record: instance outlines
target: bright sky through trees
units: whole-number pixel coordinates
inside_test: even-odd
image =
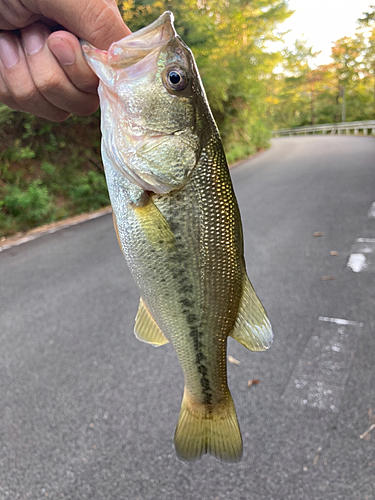
[[[289,0],[289,7],[296,12],[280,26],[281,30],[291,30],[291,32],[285,36],[285,44],[292,49],[295,40],[302,37],[306,40],[308,47],[312,45],[315,51],[322,51],[320,55],[316,58],[313,65],[328,64],[330,61],[331,47],[336,40],[345,36],[353,36],[357,26],[356,22],[358,18],[363,17],[361,13],[370,11],[369,5],[375,5],[375,0]]]

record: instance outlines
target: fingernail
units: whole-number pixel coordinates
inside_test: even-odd
[[[75,53],[73,49],[67,41],[57,38],[53,38],[49,40],[48,45],[51,51],[62,66],[68,66],[74,64],[76,58]]]
[[[16,41],[12,40],[8,37],[0,37],[0,58],[3,65],[6,69],[10,69],[18,63],[19,59],[19,49],[18,45]]]
[[[31,55],[35,54],[41,50],[45,43],[46,37],[43,33],[34,29],[26,30],[22,33],[22,39],[24,44],[25,50],[27,55]]]

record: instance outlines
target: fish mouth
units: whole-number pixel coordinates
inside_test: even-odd
[[[132,91],[132,83],[140,86],[153,80],[158,69],[158,59],[162,50],[169,44],[180,40],[174,28],[173,21],[174,17],[172,13],[167,11],[151,24],[112,44],[108,51],[98,50],[87,42],[81,41],[85,59],[100,81],[98,90],[102,108],[102,149],[105,153],[105,157],[115,170],[125,177],[132,183],[144,190],[160,194],[179,188],[185,181],[187,174],[196,162],[196,144],[191,138],[192,133],[188,125],[181,129],[181,122],[176,122],[176,128],[172,125],[158,127],[160,120],[148,121],[136,108],[129,96]],[[188,159],[186,168],[181,166],[181,158],[177,151],[182,154],[182,149]],[[167,163],[171,170],[176,170],[176,174],[164,171]]]
[[[104,63],[114,69],[125,68],[131,67],[151,54],[159,50],[173,38],[177,36],[173,23],[174,17],[172,12],[166,11],[159,18],[149,25],[139,30],[112,44],[108,51],[98,50],[86,41],[81,41],[82,49],[89,58]]]

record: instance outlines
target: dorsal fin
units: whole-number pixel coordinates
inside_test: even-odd
[[[137,338],[141,341],[154,345],[156,347],[163,345],[169,342],[164,335],[148,311],[141,297],[138,310],[135,321],[134,333]]]
[[[272,327],[262,304],[256,294],[247,276],[245,275],[243,286],[243,290],[237,317],[234,328],[230,335],[237,341],[250,350],[255,351],[263,351],[269,348],[273,339]]]

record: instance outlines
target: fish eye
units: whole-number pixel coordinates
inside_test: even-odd
[[[166,82],[168,86],[169,87],[173,90],[178,91],[180,91],[186,88],[188,82],[186,74],[181,68],[172,68],[167,71],[166,78]]]

